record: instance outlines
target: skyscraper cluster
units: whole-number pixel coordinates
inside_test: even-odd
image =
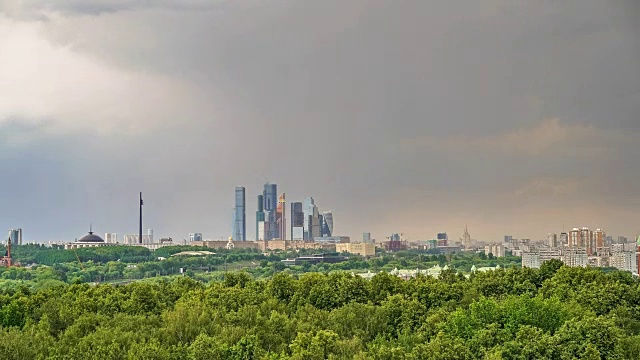
[[[331,211],[319,212],[313,197],[307,197],[301,202],[292,202],[290,206],[290,220],[288,224],[286,197],[285,192],[278,195],[277,184],[265,183],[262,194],[257,195],[256,227],[255,232],[257,240],[312,240],[318,237],[331,237],[333,233],[333,215]],[[245,187],[236,187],[236,191],[232,237],[234,241],[246,241]],[[287,225],[290,224],[290,230]]]

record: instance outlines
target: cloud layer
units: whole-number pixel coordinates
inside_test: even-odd
[[[635,146],[640,124],[640,44],[637,3],[628,0],[622,7],[607,1],[494,1],[457,4],[446,1],[227,1],[71,1],[48,2],[8,0],[0,3],[0,165],[9,174],[0,181],[0,229],[21,226],[33,240],[70,239],[81,235],[89,221],[100,231],[136,232],[136,192],[145,191],[147,209],[146,223],[160,235],[183,239],[194,230],[213,238],[229,236],[234,184],[247,186],[248,232],[252,238],[255,198],[265,181],[276,182],[292,201],[311,195],[323,209],[333,209],[337,231],[358,239],[362,231],[371,231],[380,240],[392,232],[403,232],[413,239],[427,238],[442,230],[458,235],[467,223],[474,238],[496,241],[505,233],[536,239],[565,225],[601,227],[615,235],[632,235],[640,231],[635,220],[640,147]]]

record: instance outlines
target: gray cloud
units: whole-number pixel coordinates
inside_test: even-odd
[[[272,2],[59,2],[54,8],[34,3],[13,7],[5,24],[21,36],[6,50],[29,59],[40,54],[42,62],[31,71],[17,55],[14,63],[0,62],[12,76],[13,102],[0,84],[0,121],[26,112],[25,118],[47,118],[47,126],[27,133],[33,142],[18,149],[4,144],[2,166],[40,167],[47,182],[21,186],[14,180],[1,182],[7,201],[14,201],[27,190],[37,199],[50,192],[64,194],[64,207],[51,202],[36,204],[49,214],[49,223],[31,226],[37,239],[79,236],[87,221],[102,222],[103,231],[135,232],[135,194],[142,189],[148,197],[148,222],[160,234],[183,238],[191,231],[201,231],[210,237],[228,237],[234,184],[247,186],[250,225],[255,198],[265,180],[276,182],[292,201],[313,194],[322,208],[335,210],[337,230],[356,237],[363,231],[372,231],[379,238],[393,231],[403,231],[413,238],[427,238],[440,230],[461,231],[467,221],[477,238],[491,240],[508,231],[535,238],[557,229],[562,223],[605,227],[617,234],[640,232],[629,219],[633,206],[629,194],[637,189],[639,147],[634,146],[639,120],[640,49],[634,1],[622,7],[607,1],[494,1],[459,4],[443,1],[278,1]],[[20,6],[22,13],[47,13],[48,22],[17,15]],[[27,212],[0,226],[8,227],[33,217]],[[88,198],[97,204],[92,214],[80,205]],[[54,159],[58,165],[55,171],[42,165]],[[33,52],[23,51],[18,44],[33,44]],[[36,206],[30,197],[24,208]]]

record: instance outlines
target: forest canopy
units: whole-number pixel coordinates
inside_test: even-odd
[[[308,273],[295,277],[280,272],[267,280],[255,280],[245,273],[228,273],[222,282],[201,283],[186,276],[172,280],[154,279],[123,285],[62,285],[36,291],[24,287],[15,292],[0,294],[0,351],[6,359],[408,359],[640,359],[640,283],[628,273],[588,268],[568,268],[553,260],[538,270],[512,268],[473,274],[468,278],[448,270],[438,279],[422,276],[406,281],[382,272],[369,281],[348,272]]]

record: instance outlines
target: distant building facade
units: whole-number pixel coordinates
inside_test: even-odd
[[[488,256],[490,254],[495,257],[504,257],[505,255],[505,246],[502,244],[489,244],[491,245],[486,245],[484,249],[484,253]]]
[[[111,244],[117,244],[118,242],[118,234],[116,233],[105,233],[105,242]]]
[[[329,237],[332,236],[333,232],[334,223],[333,222],[333,216],[332,211],[326,211],[322,213],[322,232],[321,236],[325,237]]]
[[[23,229],[20,228],[16,229],[10,229],[8,232],[8,238],[12,240],[11,241],[12,246],[20,245],[24,244],[22,242],[23,233],[22,235],[22,230]]]
[[[263,200],[264,202],[263,207],[265,215],[265,218],[263,226],[263,234],[264,232],[263,240],[268,240],[275,239],[279,238],[278,229],[276,222],[276,213],[278,204],[277,185],[275,184],[265,183],[263,191]]]
[[[304,240],[311,240],[317,237],[321,237],[321,232],[319,220],[319,214],[317,206],[315,204],[313,197],[306,197],[303,202],[304,220]]]
[[[199,241],[203,241],[203,237],[202,233],[190,233],[189,236],[189,241],[192,242]]]
[[[375,244],[367,243],[339,243],[335,245],[336,247],[336,252],[341,253],[346,252],[366,257],[370,257],[375,256],[376,253],[375,248],[376,250]]]
[[[235,203],[234,214],[233,231],[232,236],[234,241],[246,241],[246,215],[245,188],[238,185],[235,189]]]
[[[286,196],[283,192],[278,199],[278,204],[276,210],[276,224],[278,231],[275,238],[281,239],[282,240],[286,240],[287,235],[286,234],[286,223],[287,225],[286,216]]]
[[[445,247],[449,245],[448,242],[448,237],[447,233],[438,233],[437,236],[438,243],[438,247]]]
[[[291,240],[304,240],[304,226],[305,220],[304,222],[305,215],[303,209],[303,202],[291,202]]]
[[[257,200],[256,223],[255,236],[255,240],[264,240],[264,224],[265,220],[264,203],[264,195],[258,195]]]
[[[466,225],[465,228],[463,235],[462,241],[462,245],[467,249],[473,248],[472,247],[471,237],[469,233]]]

